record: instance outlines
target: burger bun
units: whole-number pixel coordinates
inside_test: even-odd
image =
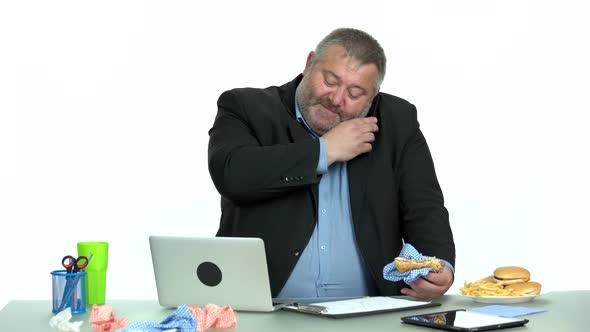
[[[522,283],[517,283],[508,285],[504,288],[511,290],[520,295],[527,296],[535,295],[539,295],[541,292],[541,284],[537,282],[526,282]]]
[[[504,285],[508,285],[520,283],[527,283],[530,279],[530,272],[526,269],[521,267],[515,266],[508,266],[504,267],[500,267],[494,270],[493,276],[494,282]]]

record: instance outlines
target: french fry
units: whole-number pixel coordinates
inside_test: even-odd
[[[463,287],[459,289],[460,294],[468,296],[522,296],[526,294],[518,293],[511,289],[506,289],[503,285],[494,282],[491,276],[490,277],[486,277],[471,283],[465,281]]]

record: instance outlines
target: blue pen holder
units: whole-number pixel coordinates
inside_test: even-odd
[[[86,289],[85,285],[87,272],[83,271],[84,272],[69,273],[65,270],[57,270],[51,272],[52,278],[52,303],[53,307],[52,312],[56,314],[69,307],[71,308],[71,313],[75,314],[86,313]]]

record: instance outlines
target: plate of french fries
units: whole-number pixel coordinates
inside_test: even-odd
[[[469,282],[465,281],[463,286],[459,290],[459,295],[465,297],[470,298],[477,302],[486,303],[507,304],[528,302],[541,295],[542,294],[531,295],[525,294],[506,287],[507,286],[500,283],[495,282],[492,276],[489,276],[473,282]]]

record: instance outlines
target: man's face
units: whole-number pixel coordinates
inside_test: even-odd
[[[323,58],[316,59],[313,67],[314,53],[310,53],[307,60],[304,76],[298,88],[298,101],[301,113],[310,127],[321,136],[343,121],[366,116],[370,108],[372,100],[376,93],[375,89],[378,72],[377,67],[373,64],[360,65],[357,61],[347,56],[343,47],[339,45],[334,45],[327,49]]]

